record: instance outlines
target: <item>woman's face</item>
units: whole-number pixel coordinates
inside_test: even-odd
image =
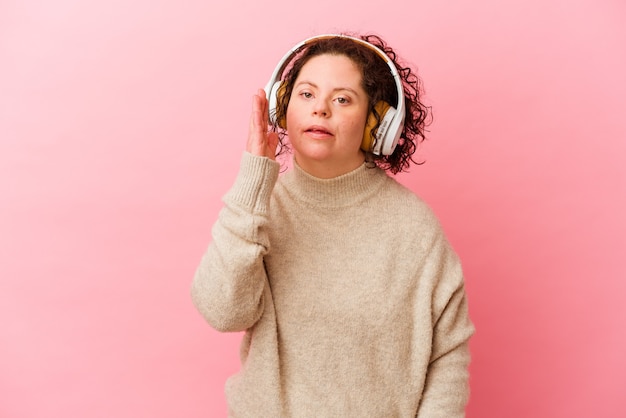
[[[360,148],[368,112],[369,99],[361,84],[362,76],[359,68],[351,59],[343,55],[324,54],[311,58],[302,68],[295,82],[286,113],[287,130],[297,163],[310,174],[322,178],[330,178],[352,171],[364,162],[364,153]]]

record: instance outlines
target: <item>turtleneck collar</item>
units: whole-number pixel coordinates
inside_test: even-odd
[[[288,192],[298,200],[320,207],[341,207],[353,205],[366,199],[380,189],[388,178],[387,174],[381,169],[377,167],[368,167],[367,161],[352,171],[337,177],[329,179],[323,179],[310,175],[301,168],[294,159],[293,168],[282,176],[282,183]]]

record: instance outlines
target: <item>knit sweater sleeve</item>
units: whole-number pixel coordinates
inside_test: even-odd
[[[430,269],[435,278],[432,299],[433,328],[432,341],[432,350],[423,395],[417,415],[418,418],[461,418],[465,416],[465,408],[469,398],[469,374],[468,369],[470,361],[469,340],[474,331],[474,326],[470,320],[462,270],[458,257],[441,232],[431,254],[433,263]]]
[[[279,164],[267,158],[255,156],[246,152],[242,157],[240,169],[234,184],[223,198],[224,205],[212,229],[212,240],[197,269],[191,288],[192,299],[197,309],[212,327],[219,331],[242,331],[251,327],[261,317],[264,308],[262,295],[267,283],[267,278],[263,258],[270,248],[267,232],[268,216],[270,197],[278,176]]]

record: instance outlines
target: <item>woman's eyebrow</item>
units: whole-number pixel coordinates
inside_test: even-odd
[[[359,97],[359,93],[354,89],[350,87],[343,87],[339,86],[341,87],[337,87],[332,90],[333,92],[340,91],[347,91]],[[303,84],[309,85],[310,86],[314,88],[318,88],[318,86],[313,82],[305,80],[304,80],[297,82],[294,87],[297,87]]]

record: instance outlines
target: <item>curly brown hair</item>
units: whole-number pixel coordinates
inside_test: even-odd
[[[398,102],[396,84],[388,66],[374,50],[347,37],[357,37],[377,47],[386,54],[396,67],[402,81],[405,99],[405,122],[401,136],[395,149],[391,155],[376,155],[368,153],[368,161],[373,161],[377,166],[394,174],[407,170],[411,163],[420,164],[424,162],[416,162],[413,157],[419,143],[425,139],[425,129],[430,119],[432,109],[421,102],[423,92],[422,81],[410,67],[404,66],[393,49],[387,45],[383,39],[376,35],[361,35],[343,34],[344,36],[322,38],[302,46],[283,80],[276,108],[276,121],[285,120],[291,94],[296,80],[303,66],[313,57],[324,54],[343,55],[351,59],[360,69],[362,76],[362,86],[369,97],[369,112],[373,114],[377,121],[372,131],[376,131],[380,124],[381,118],[374,106],[380,101],[385,101],[395,107]],[[272,125],[272,129],[279,134],[279,155],[289,148],[284,140],[286,132],[277,122]]]

